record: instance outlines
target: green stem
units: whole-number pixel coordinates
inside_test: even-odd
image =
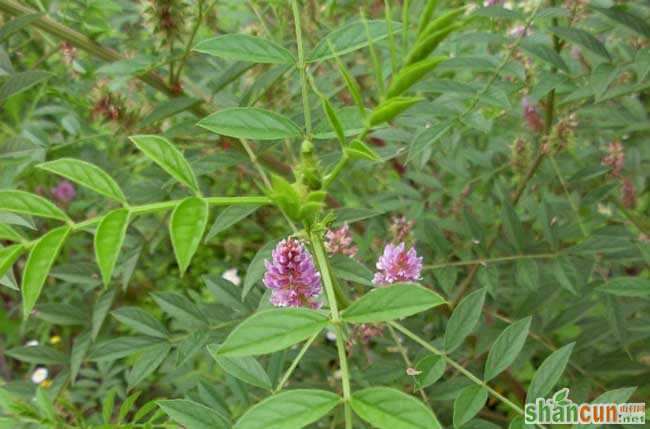
[[[181,75],[182,70],[188,58],[192,48],[192,46],[197,34],[203,19],[203,12],[204,0],[198,0],[198,15],[191,34],[178,65],[175,76],[172,75],[172,84],[179,83]]]
[[[293,361],[274,390],[273,389],[273,394],[275,394],[282,390],[284,386],[289,379],[295,369],[298,365],[304,355],[313,342],[318,336],[320,332],[316,333],[306,341],[301,349],[298,354]]]
[[[350,406],[351,391],[350,384],[350,378],[347,360],[345,344],[343,340],[344,336],[344,332],[339,313],[336,299],[336,295],[323,244],[319,232],[311,231],[310,235],[310,239],[314,252],[316,261],[320,271],[325,289],[330,309],[331,321],[334,325],[336,329],[336,342],[341,373],[345,418],[345,429],[352,429],[352,414]]]
[[[524,415],[524,410],[518,405],[508,399],[489,386],[486,382],[480,379],[460,364],[448,357],[445,353],[431,345],[431,344],[403,326],[395,322],[387,322],[392,326],[417,343],[432,353],[441,357],[451,366],[477,385],[482,386],[488,393],[502,402],[520,415]],[[537,425],[541,428],[545,427],[542,425]]]
[[[303,40],[302,35],[300,13],[298,7],[297,0],[292,0],[292,9],[294,20],[296,38],[298,54],[298,61],[297,66],[299,70],[300,79],[302,91],[302,96],[304,116],[305,126],[307,137],[311,136],[312,129],[311,126],[311,114],[308,97],[308,87],[305,70],[306,66],[304,58]]]

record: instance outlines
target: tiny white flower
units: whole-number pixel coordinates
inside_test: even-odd
[[[27,342],[26,341],[25,346],[29,347],[36,346],[40,345],[38,344],[40,343],[36,340],[31,340]]]
[[[239,276],[236,268],[232,268],[227,270],[222,274],[222,278],[238,286],[241,284],[241,280],[240,276]]]
[[[336,339],[336,333],[332,330],[327,330],[325,334],[326,339],[330,341],[335,341]]]
[[[31,378],[32,382],[36,384],[40,384],[46,380],[48,376],[49,373],[47,368],[43,367],[38,367],[32,374]]]

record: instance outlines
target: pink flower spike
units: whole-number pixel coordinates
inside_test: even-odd
[[[421,279],[421,274],[423,258],[418,256],[415,247],[406,250],[404,242],[397,245],[387,244],[382,255],[378,260],[376,265],[377,271],[373,279],[374,285],[383,285],[401,282],[417,281]]]
[[[337,229],[328,229],[325,235],[325,243],[324,243],[326,251],[330,254],[336,254],[338,253],[352,257],[356,256],[358,248],[353,245],[349,227],[347,223]]]
[[[272,293],[270,301],[273,305],[280,307],[302,307],[319,308],[321,303],[315,299],[320,294],[322,289],[320,275],[316,268],[310,253],[299,240],[290,237],[278,243],[272,254],[272,259],[265,261],[266,270],[263,280],[266,287],[270,289]]]

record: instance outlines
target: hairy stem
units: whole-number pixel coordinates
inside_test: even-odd
[[[307,137],[311,136],[312,129],[311,128],[311,113],[308,96],[308,85],[306,75],[303,42],[301,26],[300,13],[298,7],[297,0],[292,0],[292,10],[293,14],[298,55],[298,61],[297,65],[299,72],[301,87],[305,126]]]
[[[336,329],[336,343],[341,374],[345,417],[345,429],[352,429],[352,414],[349,401],[351,397],[350,378],[347,360],[345,344],[343,340],[345,334],[341,320],[336,299],[336,295],[323,244],[319,232],[313,231],[310,234],[310,239],[325,289],[330,309],[331,321],[334,325]]]

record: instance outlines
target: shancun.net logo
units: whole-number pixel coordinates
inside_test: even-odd
[[[587,403],[577,404],[568,398],[569,388],[564,388],[555,393],[552,398],[537,398],[534,403],[528,403],[525,407],[525,424],[645,424],[645,403]]]

